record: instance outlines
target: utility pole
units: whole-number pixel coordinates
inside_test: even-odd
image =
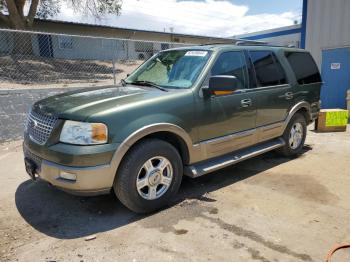
[[[171,42],[175,42],[174,41],[173,37],[174,27],[169,27],[169,28],[171,35],[170,36]]]

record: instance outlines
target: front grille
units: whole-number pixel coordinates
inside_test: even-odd
[[[27,132],[31,140],[41,145],[45,144],[49,137],[57,121],[57,118],[50,116],[45,115],[32,111],[30,111],[27,117],[27,119],[25,125],[26,132]]]

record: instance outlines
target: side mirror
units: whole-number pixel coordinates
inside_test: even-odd
[[[235,76],[227,75],[214,75],[216,76],[211,76],[209,80],[209,87],[204,89],[203,88],[203,92],[204,96],[209,97],[213,96],[228,95],[234,93],[238,88],[238,80]]]

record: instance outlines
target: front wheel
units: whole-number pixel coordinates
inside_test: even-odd
[[[300,154],[304,145],[305,139],[306,139],[307,127],[305,118],[302,114],[296,113],[292,118],[288,124],[286,128],[282,137],[285,141],[285,145],[281,148],[277,150],[280,153],[284,156],[288,157],[295,156]]]
[[[131,210],[138,213],[148,213],[159,209],[167,205],[177,192],[181,183],[183,169],[181,157],[176,149],[170,144],[164,141],[157,139],[146,139],[136,145],[128,152],[121,165],[118,171],[114,186],[114,190],[119,200],[127,207]]]

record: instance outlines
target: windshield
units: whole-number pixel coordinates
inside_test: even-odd
[[[147,61],[128,77],[125,82],[130,84],[142,81],[151,82],[159,86],[166,88],[191,88],[208,60],[210,56],[210,52],[201,50],[172,50],[161,52]]]

